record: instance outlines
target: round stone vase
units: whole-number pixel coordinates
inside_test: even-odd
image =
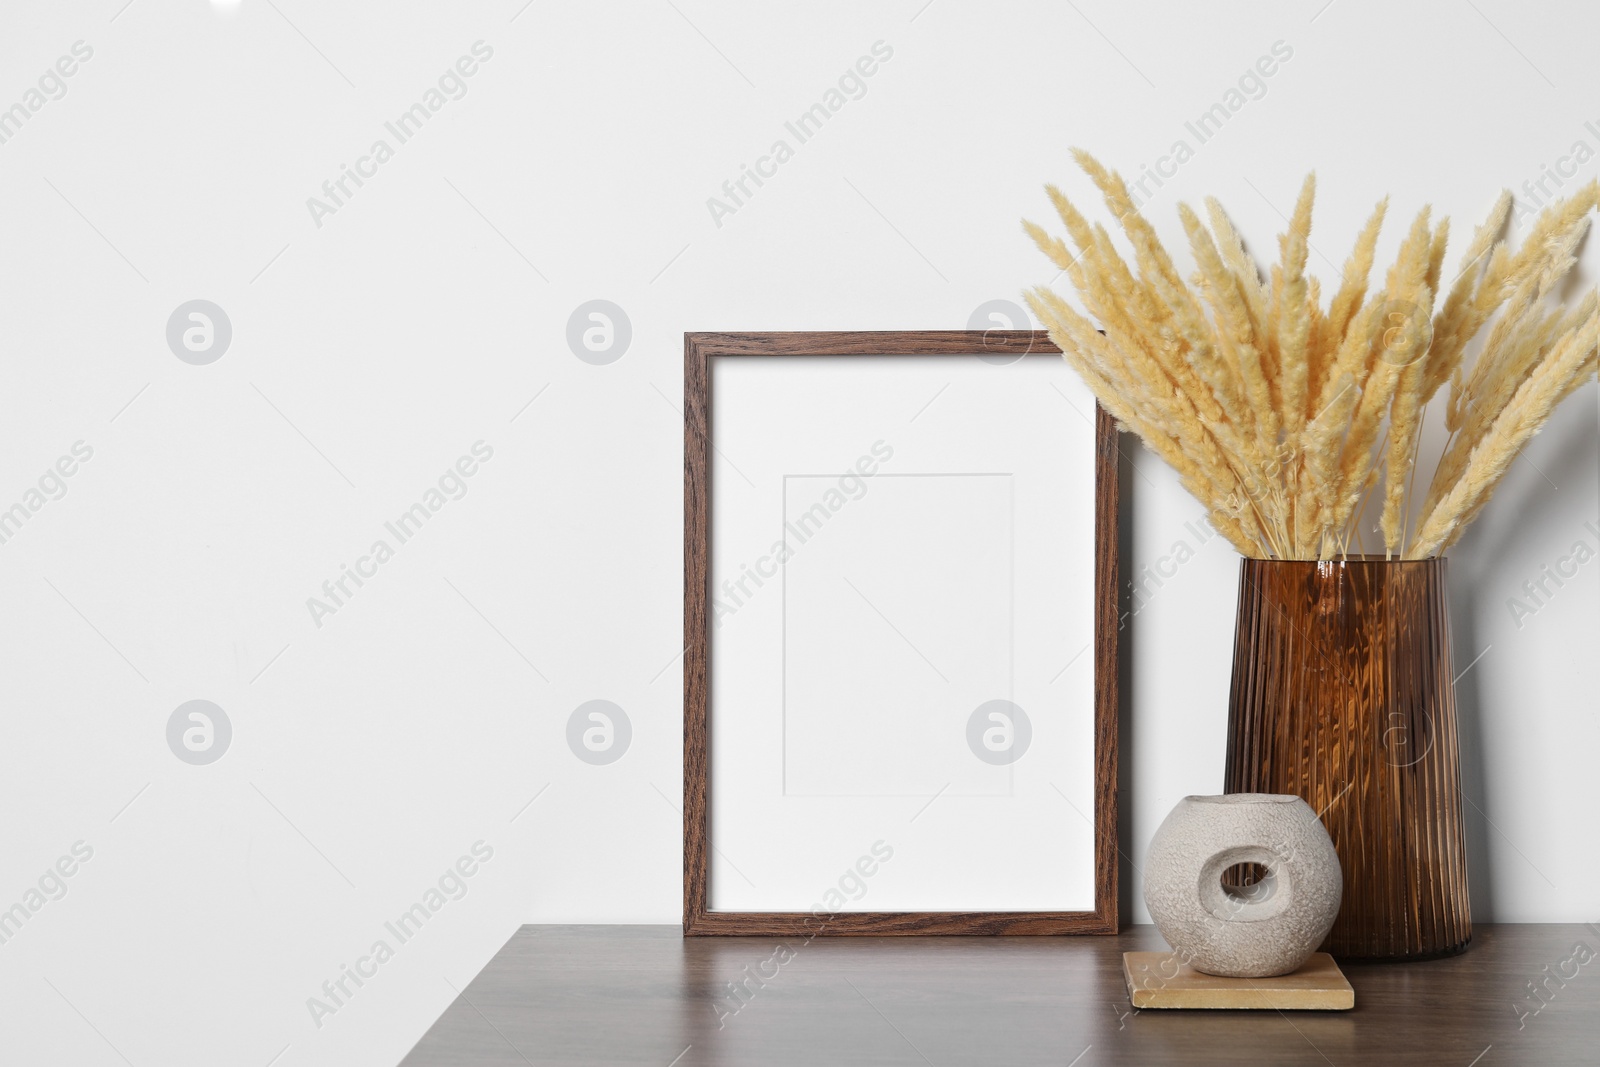
[[[1264,794],[1185,797],[1167,816],[1152,839],[1143,875],[1145,901],[1154,922],[1181,961],[1196,970],[1213,975],[1247,978],[1269,977],[1294,972],[1325,938],[1339,910],[1342,883],[1337,855],[1315,812],[1297,796]]]
[[[1343,904],[1324,948],[1338,958],[1417,959],[1461,952],[1471,937],[1461,804],[1445,559],[1411,561],[1368,559],[1313,561],[1242,560],[1229,717],[1225,787],[1229,792],[1294,794],[1307,800],[1326,827],[1343,867]]]

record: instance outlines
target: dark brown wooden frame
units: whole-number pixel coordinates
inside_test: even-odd
[[[766,936],[964,934],[1110,934],[1118,931],[1117,842],[1117,671],[1118,595],[1116,430],[1113,418],[1096,408],[1094,715],[1095,755],[1095,909],[1088,912],[842,912],[822,918],[809,913],[713,912],[707,909],[710,855],[708,737],[709,678],[710,438],[711,366],[712,357],[840,355],[972,355],[987,352],[1060,352],[1042,331],[885,331],[871,332],[685,333],[685,468],[684,843],[684,935]]]

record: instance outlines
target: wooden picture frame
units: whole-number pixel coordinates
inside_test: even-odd
[[[1097,406],[1094,417],[1093,708],[1094,812],[1082,814],[1093,819],[1094,910],[1065,912],[836,912],[823,919],[812,913],[711,911],[708,907],[711,857],[709,735],[711,624],[711,410],[715,361],[770,356],[960,356],[1060,352],[1042,331],[884,331],[866,332],[685,333],[684,390],[685,440],[684,679],[684,894],[683,931],[686,936],[928,935],[1109,934],[1118,931],[1117,846],[1117,743],[1118,543],[1117,433],[1113,419]]]

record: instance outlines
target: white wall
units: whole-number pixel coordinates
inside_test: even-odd
[[[78,841],[94,853],[0,950],[8,1060],[91,1064],[394,1063],[520,922],[676,922],[679,907],[680,355],[684,330],[963,327],[976,306],[1053,275],[1017,231],[1020,215],[1044,216],[1043,181],[1086,191],[1066,152],[1078,144],[1129,170],[1153,161],[1278,40],[1294,54],[1158,194],[1150,210],[1170,237],[1176,200],[1219,194],[1256,247],[1268,248],[1306,168],[1322,181],[1316,247],[1339,261],[1369,205],[1386,192],[1405,216],[1426,200],[1470,229],[1502,186],[1518,188],[1581,141],[1600,148],[1595,12],[1576,3],[1409,6],[1372,3],[995,5],[953,0],[773,5],[654,0],[602,5],[513,0],[458,5],[247,0],[227,16],[201,0],[11,1],[0,38],[0,107],[16,102],[78,40],[94,52],[0,149],[0,193],[8,209],[1,263],[0,507],[14,503],[79,440],[94,454],[0,551],[5,742],[0,748],[0,908],[19,900]],[[1536,442],[1453,563],[1459,665],[1488,650],[1461,682],[1475,913],[1500,921],[1595,920],[1600,872],[1581,780],[1600,733],[1593,716],[1600,565],[1591,564],[1518,629],[1504,603],[1597,520],[1597,393],[1591,384]],[[1220,788],[1235,561],[1212,541],[1133,620],[1123,793],[1133,858],[1176,797]],[[705,204],[879,40],[894,54],[826,127],[720,227]],[[494,450],[467,486],[319,627],[305,605],[478,440]],[[494,49],[466,86],[319,227],[306,202],[371,144],[478,40]],[[306,1000],[387,934],[385,928],[479,840],[494,850],[453,900],[318,1027]],[[1133,573],[1166,553],[1200,511],[1153,458],[1132,447]],[[625,708],[634,736],[624,759],[601,767],[579,761],[564,742],[570,711],[599,697]],[[207,367],[179,361],[164,337],[173,310],[196,297],[221,305],[233,327],[231,347]],[[626,309],[632,344],[609,366],[579,361],[564,338],[574,308],[599,297]],[[192,767],[168,749],[167,719],[192,698],[223,707],[234,732],[223,759]]]

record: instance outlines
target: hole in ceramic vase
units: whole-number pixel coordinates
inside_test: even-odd
[[[1264,903],[1276,894],[1278,886],[1277,876],[1267,867],[1256,863],[1237,863],[1223,870],[1220,877],[1221,886],[1228,901],[1239,906]]]

